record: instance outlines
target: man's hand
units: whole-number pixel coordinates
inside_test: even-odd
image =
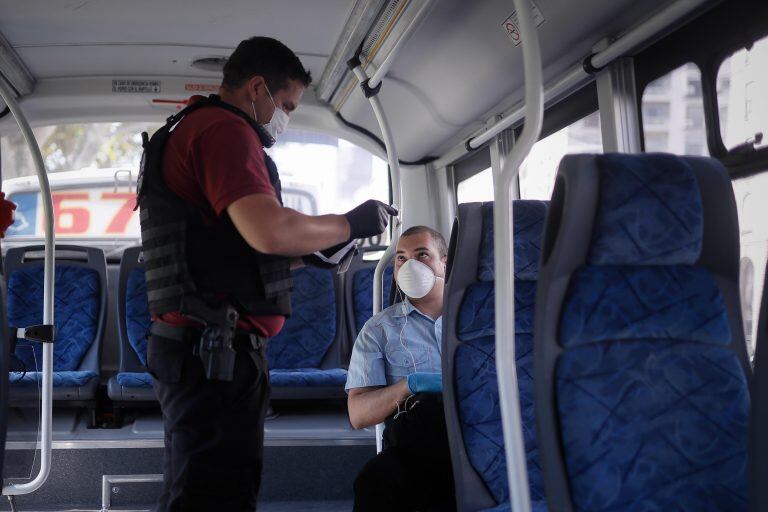
[[[412,394],[423,393],[442,393],[442,375],[439,373],[431,373],[417,372],[408,375],[407,380],[408,389]]]
[[[395,208],[379,201],[375,200],[368,200],[348,212],[344,215],[350,226],[350,239],[356,239],[372,237],[381,234],[387,227],[389,216],[395,216],[399,213]]]

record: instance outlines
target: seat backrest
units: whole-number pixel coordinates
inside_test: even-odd
[[[141,258],[142,248],[139,246],[127,248],[123,253],[120,265],[118,291],[117,309],[120,343],[120,372],[134,372],[145,371],[146,367],[147,343],[152,322],[148,304],[144,265]]]
[[[768,359],[768,286],[768,264],[764,276],[763,289],[756,335],[756,345],[754,361],[753,395],[751,415],[750,436],[750,489],[751,493],[750,510],[756,512],[768,509],[768,438],[765,434],[768,428],[768,371],[766,367]]]
[[[54,322],[56,329],[54,348],[54,371],[67,371],[86,370],[98,373],[106,315],[107,288],[105,255],[101,249],[70,245],[56,245],[55,260]],[[8,249],[5,260],[5,270],[8,281],[8,323],[15,328],[27,327],[43,323],[43,299],[44,275],[43,246],[29,246]],[[17,346],[30,346],[31,349],[17,351],[17,355],[28,371],[42,367],[42,347],[40,343],[19,339]]]
[[[350,340],[355,340],[366,321],[373,317],[373,279],[378,260],[364,260],[365,252],[382,251],[387,247],[364,248],[356,255],[345,276],[345,307]],[[389,300],[393,281],[393,265],[389,265],[385,268],[383,284],[383,304],[387,304]]]
[[[292,272],[294,286],[291,297],[292,313],[279,334],[270,340],[267,350],[267,355],[270,369],[329,368],[340,366],[340,347],[343,341],[342,315],[340,311],[341,297],[341,283],[335,271],[309,267],[305,267]]]
[[[450,267],[444,306],[444,349],[443,368],[444,382],[453,384],[444,386],[444,400],[451,447],[459,510],[479,510],[507,502],[509,494],[495,359],[493,203],[460,204],[452,234],[449,261]],[[532,327],[540,243],[548,203],[541,201],[514,201],[513,206],[515,275],[515,349],[531,499],[536,502],[543,501],[543,482],[539,464],[536,438],[532,375]]]
[[[749,365],[747,361],[738,292],[739,256],[738,220],[730,181],[723,166],[711,159],[660,154],[628,155],[567,155],[560,164],[545,230],[535,321],[535,393],[541,457],[549,506],[553,510],[746,510],[746,482]]]

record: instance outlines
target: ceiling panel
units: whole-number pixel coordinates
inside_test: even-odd
[[[189,66],[192,59],[201,56],[227,56],[241,40],[254,35],[265,35],[278,38],[296,52],[318,80],[355,1],[353,0],[225,0],[217,2],[194,0],[183,1],[175,0],[150,1],[146,0],[67,0],[56,2],[45,0],[0,0],[0,31],[20,55],[37,79],[66,76],[153,75],[215,76],[219,74],[194,69]]]
[[[155,42],[210,45],[231,48],[239,41],[253,35],[268,35],[279,38],[294,50],[326,55],[330,53],[353,5],[354,0],[221,0],[214,2],[207,0],[66,0],[54,2],[47,0],[0,0],[0,30],[12,44],[45,44],[88,42]]]
[[[193,59],[202,56],[223,54],[221,50],[216,48],[152,45],[150,46],[82,46],[30,47],[17,49],[18,54],[27,65],[34,76],[39,79],[80,76],[124,76],[129,75],[154,76],[193,76],[217,78],[221,77],[221,73],[202,70],[190,66]],[[307,56],[300,55],[301,61],[312,73],[315,78],[319,77],[327,61],[327,57]]]
[[[502,28],[502,24],[514,9],[511,2],[504,0],[486,0],[479,2],[468,2],[461,0],[440,0],[399,54],[389,74],[397,80],[385,80],[382,91],[382,101],[395,132],[395,138],[403,159],[417,159],[429,154],[440,155],[447,148],[446,141],[453,143],[462,126],[479,127],[478,121],[501,111],[499,104],[511,105],[523,98],[522,48],[514,45]],[[538,28],[546,79],[551,79],[582,60],[602,37],[617,34],[638,23],[670,0],[644,0],[640,2],[629,0],[534,0],[546,20]],[[377,125],[363,112],[361,94],[354,94],[341,111],[346,117],[378,133]]]

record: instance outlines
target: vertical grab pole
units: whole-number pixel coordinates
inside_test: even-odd
[[[512,512],[531,512],[525,452],[522,430],[515,352],[515,321],[512,186],[521,164],[540,135],[543,115],[543,86],[540,50],[529,0],[513,0],[518,16],[523,53],[525,84],[525,119],[523,131],[508,156],[495,187],[494,228],[495,290],[496,362],[511,508]]]
[[[0,95],[12,113],[30,150],[38,176],[44,212],[45,240],[44,262],[43,325],[54,325],[54,252],[55,246],[52,197],[44,163],[39,147],[32,131],[24,115],[15,99],[13,91],[4,77],[0,73]],[[41,433],[41,463],[39,472],[33,480],[22,484],[10,484],[3,487],[2,495],[19,495],[32,493],[41,487],[49,476],[51,464],[52,430],[52,381],[53,343],[43,343],[43,375],[41,405],[42,410]]]
[[[375,268],[373,286],[373,315],[383,311],[383,300],[382,295],[384,270],[393,257],[400,236],[403,207],[402,202],[402,194],[399,161],[391,129],[377,94],[378,88],[373,92],[368,88],[368,78],[360,63],[359,59],[355,57],[349,61],[348,65],[360,83],[365,93],[368,98],[381,130],[386,149],[390,174],[390,182],[394,204],[399,208],[398,217],[393,220],[392,240]],[[376,439],[377,453],[381,452],[384,424],[376,424]]]

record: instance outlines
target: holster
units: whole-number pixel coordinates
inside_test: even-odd
[[[182,315],[200,322],[205,325],[199,341],[194,349],[194,353],[199,356],[202,362],[207,379],[213,381],[233,381],[236,353],[233,345],[239,314],[233,306],[227,303],[221,303],[216,306],[211,306],[200,298],[193,296],[185,296],[182,301],[181,310]]]

